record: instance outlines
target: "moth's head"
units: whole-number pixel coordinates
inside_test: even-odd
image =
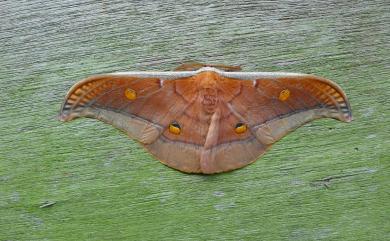
[[[193,77],[196,82],[200,84],[199,85],[200,89],[216,89],[217,87],[217,83],[220,79],[220,74],[217,72],[221,72],[215,68],[205,67],[198,70],[198,74],[194,75]]]

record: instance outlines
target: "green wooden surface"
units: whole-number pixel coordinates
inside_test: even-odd
[[[132,1],[5,1],[0,2],[0,240],[390,240],[390,116],[390,77],[389,68],[390,4],[386,1],[239,1]],[[186,60],[196,60],[209,63],[238,64],[243,66],[245,71],[286,71],[312,73],[332,79],[343,87],[350,99],[355,120],[348,124],[325,119],[308,124],[279,141],[266,155],[250,166],[230,173],[208,176],[184,174],[162,165],[136,143],[112,127],[94,120],[82,119],[66,124],[57,121],[56,116],[66,91],[76,81],[92,74],[131,70],[169,70]],[[46,202],[56,202],[51,207],[39,208]]]

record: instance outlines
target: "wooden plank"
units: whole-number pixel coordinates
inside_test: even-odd
[[[389,4],[384,1],[282,1],[251,1],[233,2],[190,1],[98,2],[50,1],[2,2],[0,10],[0,82],[2,89],[0,96],[0,240],[390,240],[389,167],[390,156],[389,81]],[[344,88],[351,101],[355,121],[349,124],[328,120],[320,120],[304,126],[280,141],[262,158],[250,166],[230,173],[208,176],[184,174],[163,166],[137,144],[112,127],[93,120],[83,119],[64,124],[57,121],[56,116],[65,93],[73,83],[92,74],[132,70],[172,70],[185,59],[242,66],[245,71],[284,71],[311,73],[334,80]]]

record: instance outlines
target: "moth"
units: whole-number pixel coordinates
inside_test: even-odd
[[[231,171],[245,166],[253,162],[266,152],[272,145],[290,132],[306,123],[319,118],[331,118],[350,123],[352,119],[351,107],[343,90],[334,82],[317,76],[306,74],[274,72],[240,72],[240,67],[194,63],[180,65],[175,71],[161,72],[121,72],[91,76],[75,84],[67,94],[60,110],[59,119],[63,121],[69,121],[79,117],[95,118],[111,125],[127,133],[129,137],[137,141],[163,164],[186,173],[197,173],[210,174]]]

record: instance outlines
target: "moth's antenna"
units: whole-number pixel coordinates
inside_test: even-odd
[[[201,68],[206,67],[211,67],[219,69],[225,71],[230,72],[241,71],[241,66],[231,66],[219,64],[206,64],[194,61],[190,61],[182,64],[176,68],[175,67],[175,71],[195,71]]]

